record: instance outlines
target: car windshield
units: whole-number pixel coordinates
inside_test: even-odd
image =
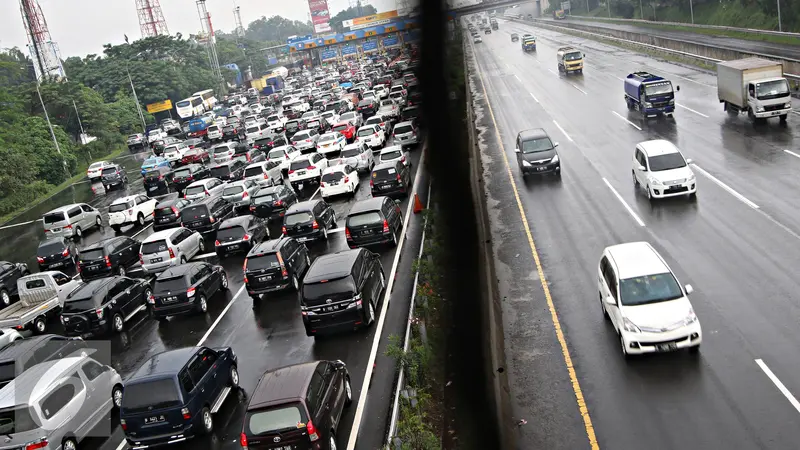
[[[289,226],[311,222],[314,220],[313,216],[308,212],[302,211],[304,212],[298,212],[290,215],[286,215],[284,219],[284,225]]]
[[[582,54],[579,52],[573,52],[565,55],[564,58],[567,61],[572,61],[579,60],[582,58]]]
[[[377,169],[372,172],[372,176],[374,180],[386,180],[393,179],[397,177],[397,171],[393,166],[388,168]]]
[[[172,209],[172,206],[162,206],[155,209],[155,216],[157,217],[161,217],[170,216],[174,213]]]
[[[268,409],[254,411],[249,413],[245,420],[247,431],[245,434],[255,436],[283,431],[296,430],[305,420],[300,409],[296,406],[281,406]]]
[[[372,224],[381,223],[382,219],[379,213],[375,212],[368,212],[364,213],[350,215],[347,219],[347,227],[355,227]]]
[[[91,164],[89,167],[89,169],[96,169],[103,166],[105,164],[102,162],[98,162]],[[154,158],[149,158],[144,162],[146,163]]]
[[[120,203],[116,203],[111,205],[108,210],[110,213],[113,212],[121,212],[134,207],[133,202],[129,201],[129,202]]]
[[[265,254],[265,255],[247,258],[247,270],[260,270],[276,268],[280,266],[280,264],[276,254]]]
[[[184,193],[187,195],[199,194],[205,192],[206,188],[204,184],[199,184],[197,185],[191,186],[186,189]]]
[[[259,131],[261,129],[257,126],[252,126],[254,127],[249,127],[246,129],[246,133],[250,134],[251,133],[255,133]]]
[[[403,153],[399,150],[393,150],[395,151],[390,151],[382,153],[381,152],[380,159],[382,162],[389,161],[401,158]]]
[[[142,244],[140,252],[143,254],[151,254],[155,253],[164,252],[168,250],[168,246],[166,240],[156,240],[158,241],[146,242]]]
[[[321,177],[321,181],[324,182],[329,183],[334,181],[338,181],[342,180],[345,176],[343,172],[337,171],[326,173]]]
[[[377,132],[373,127],[363,127],[358,130],[357,135],[359,137],[365,137]]]
[[[17,433],[23,433],[33,431],[39,428],[39,424],[33,418],[31,414],[31,407],[27,405],[17,405],[16,407],[0,409],[0,434],[6,436],[10,436]],[[13,370],[14,364],[10,364]]]
[[[357,147],[353,147],[355,148],[347,148],[342,151],[341,156],[345,158],[358,156],[361,152],[361,149]]]
[[[650,171],[656,172],[685,167],[686,163],[683,157],[680,153],[674,152],[676,153],[672,153],[649,157]]]
[[[246,233],[244,228],[240,226],[236,226],[228,228],[222,228],[217,231],[216,239],[221,241],[226,240],[234,239],[239,240],[243,238]]]
[[[122,409],[130,412],[139,411],[150,409],[164,408],[170,406],[181,405],[180,395],[173,379],[162,379],[138,383],[125,385],[125,394],[123,397]]]
[[[80,296],[80,292],[74,293],[79,295],[73,297],[67,298],[64,303],[63,310],[64,313],[78,313],[90,310],[93,310],[99,306],[101,298],[94,297],[93,295],[96,291],[90,290],[85,294]]]
[[[340,118],[342,120],[346,121],[357,118],[356,113],[352,112],[348,112],[346,113],[341,115]]]
[[[663,82],[659,83],[649,84],[645,85],[645,89],[646,95],[651,96],[655,96],[667,94],[674,92],[672,86],[670,82]]]
[[[81,251],[80,256],[81,261],[88,261],[100,259],[104,258],[105,254],[102,248],[98,248],[94,249],[86,250],[85,249]]]
[[[262,175],[263,173],[263,169],[261,165],[260,165],[249,167],[245,170],[244,175],[245,177],[249,177],[253,176]]]
[[[315,120],[307,122],[307,126],[311,128],[319,127],[320,126],[320,122],[318,120]]]
[[[165,278],[158,278],[154,285],[153,291],[156,293],[179,292],[186,289],[186,281],[184,276],[177,276],[179,277]]]
[[[46,256],[53,255],[58,253],[62,253],[65,247],[64,243],[59,240],[54,240],[50,241],[46,241],[41,244],[40,245],[37,251],[37,255],[42,256]]]
[[[317,306],[325,303],[329,299],[336,301],[351,298],[355,296],[356,288],[351,277],[347,277],[315,283],[304,283],[302,289],[302,294],[303,302],[308,306]]]
[[[253,197],[253,203],[257,205],[266,204],[274,202],[277,198],[276,194],[268,193],[266,194],[262,194],[257,197]]]
[[[620,300],[622,305],[633,306],[672,300],[683,297],[683,293],[677,281],[670,272],[625,279],[620,280]]]
[[[113,174],[117,172],[117,169],[114,167],[103,168],[102,173],[104,175]]]
[[[789,91],[789,87],[785,79],[759,83],[756,84],[756,95],[758,99],[765,100],[783,97],[787,97],[790,95]]]
[[[522,147],[521,149],[522,153],[527,154],[540,152],[552,150],[554,147],[552,141],[547,137],[543,137],[541,138],[536,138],[524,140],[522,142]]]
[[[233,195],[242,193],[244,191],[244,187],[241,185],[232,185],[234,186],[229,186],[224,189],[222,195],[225,196]]]
[[[340,132],[340,133],[346,131],[347,129],[347,125],[338,125],[334,127],[333,126],[333,131]]]

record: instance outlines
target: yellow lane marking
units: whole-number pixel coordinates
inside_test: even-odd
[[[502,152],[503,158],[514,194],[527,239],[532,253],[554,327],[562,352],[578,407],[584,423],[586,433],[592,450],[599,450],[599,446],[587,405],[582,392],[555,306],[547,283],[545,279],[543,268],[520,197],[506,153],[499,128],[497,124],[477,59],[477,55],[473,46],[472,47],[476,70],[479,77],[486,102],[497,136]]]

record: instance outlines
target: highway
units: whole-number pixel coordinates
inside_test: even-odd
[[[374,248],[379,254],[388,280],[395,277],[392,293],[377,312],[386,316],[382,328],[374,326],[364,330],[317,339],[306,336],[300,313],[297,295],[293,292],[265,296],[260,305],[255,305],[244,289],[242,267],[244,255],[232,256],[220,261],[213,252],[197,258],[222,265],[228,274],[230,285],[229,291],[210,299],[208,314],[173,317],[168,323],[160,324],[143,313],[127,324],[127,331],[109,338],[113,365],[124,380],[152,355],[171,349],[197,345],[213,347],[232,346],[239,358],[241,394],[229,397],[216,417],[216,429],[210,439],[196,439],[169,447],[192,449],[238,449],[244,410],[249,393],[266,370],[292,364],[315,360],[344,360],[351,376],[354,399],[353,406],[344,412],[337,439],[341,448],[346,448],[352,430],[360,396],[366,395],[362,387],[367,370],[373,371],[362,413],[356,449],[375,449],[382,445],[390,413],[396,370],[394,361],[384,355],[389,335],[402,335],[406,325],[413,281],[412,263],[421,243],[422,217],[410,212],[408,198],[400,203],[404,218],[409,215],[403,247],[403,258],[395,258],[396,249]],[[35,252],[37,244],[44,234],[39,217],[49,209],[73,202],[87,202],[105,213],[112,200],[135,193],[143,193],[142,180],[138,170],[147,153],[139,153],[118,158],[128,173],[130,184],[124,189],[105,192],[100,184],[79,183],[16,219],[13,225],[0,228],[0,260],[27,262],[32,271],[36,272]],[[371,197],[368,175],[363,174],[355,198],[334,198],[329,201],[336,213],[338,227],[330,233],[327,243],[310,244],[312,259],[323,254],[347,249],[344,232],[345,219],[354,201]],[[121,450],[127,447],[116,417],[111,420],[111,436],[107,438],[92,438],[80,444],[83,449]],[[427,199],[429,178],[418,170],[423,149],[422,145],[410,150],[412,168],[422,202]],[[113,236],[115,232],[108,226],[85,235],[79,247]],[[136,226],[123,228],[121,233],[143,240],[153,231],[149,224],[142,228]],[[380,338],[373,369],[369,362],[377,331]],[[280,233],[280,223],[269,227],[273,237]],[[49,332],[61,334],[60,324],[52,323]],[[307,192],[305,197],[318,196],[318,192]],[[206,248],[213,248],[213,240],[206,242]]]
[[[669,449],[684,448],[791,449],[800,437],[800,357],[797,353],[800,281],[796,268],[800,262],[800,124],[800,115],[792,113],[786,126],[774,121],[756,128],[744,117],[728,117],[716,98],[715,75],[592,41],[501,19],[499,32],[481,36],[483,43],[474,44],[467,34],[467,53],[498,280],[503,306],[504,337],[515,435],[522,449]],[[613,327],[604,319],[598,302],[597,269],[602,249],[610,244],[647,240],[665,257],[682,283],[693,284],[692,303],[705,333],[699,357],[683,352],[624,360]],[[632,186],[631,171],[635,144],[649,139],[668,139],[693,160],[698,182],[698,199],[677,198],[651,203]],[[680,84],[675,117],[645,119],[625,107],[622,79],[633,70],[647,70]],[[542,127],[559,144],[563,178],[523,179],[515,163],[514,144],[518,131]],[[555,49],[570,43],[586,54],[584,75],[558,75]],[[537,35],[537,52],[526,54],[510,37],[511,32]]]

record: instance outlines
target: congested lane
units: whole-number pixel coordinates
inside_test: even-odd
[[[515,417],[525,417],[536,426],[522,427],[523,443],[531,448],[578,448],[586,446],[588,425],[577,412],[575,397],[583,393],[601,448],[678,447],[791,448],[800,416],[756,361],[760,359],[791,392],[800,392],[800,385],[792,377],[800,362],[792,356],[797,310],[791,297],[799,286],[791,271],[800,249],[796,233],[797,182],[790,174],[800,161],[784,151],[796,135],[791,117],[787,128],[774,122],[756,130],[743,118],[728,118],[717,103],[713,76],[597,43],[502,20],[500,33],[483,36],[483,44],[467,44],[474,50],[481,76],[473,74],[473,92],[481,109],[484,86],[492,110],[484,110],[478,124],[485,127],[483,153],[494,228],[508,228],[496,250],[503,278],[507,278],[506,341],[512,385],[527,387],[516,393]],[[682,353],[643,358],[627,363],[622,359],[612,326],[604,322],[597,299],[597,263],[604,246],[647,239],[662,252],[682,282],[695,286],[692,301],[706,333],[699,360]],[[652,204],[631,183],[632,153],[637,142],[667,138],[695,160],[699,187],[696,204],[682,197]],[[672,78],[681,87],[674,121],[660,119],[643,120],[624,106],[621,78],[641,68]],[[582,392],[571,388],[552,329],[531,324],[550,319],[530,252],[519,251],[526,244],[503,161],[496,157],[505,151],[564,331]],[[559,145],[563,171],[562,179],[522,180],[515,163],[514,140],[518,131],[542,126]],[[584,76],[558,76],[555,49],[568,43],[579,47],[587,55]],[[509,37],[510,32],[533,33],[539,38],[536,53],[526,54]],[[503,144],[498,147],[493,120]]]

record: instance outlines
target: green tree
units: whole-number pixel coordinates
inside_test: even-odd
[[[365,16],[370,15],[377,14],[377,9],[371,5],[363,5],[360,12],[358,7],[349,7],[333,16],[329,22],[332,28],[337,32],[341,33],[347,30],[342,26],[343,21]]]
[[[280,16],[273,16],[269,18],[262,17],[250,23],[247,27],[245,37],[252,40],[263,42],[274,41],[285,42],[289,36],[298,35],[307,35],[313,33],[313,28],[310,24],[284,18]]]

